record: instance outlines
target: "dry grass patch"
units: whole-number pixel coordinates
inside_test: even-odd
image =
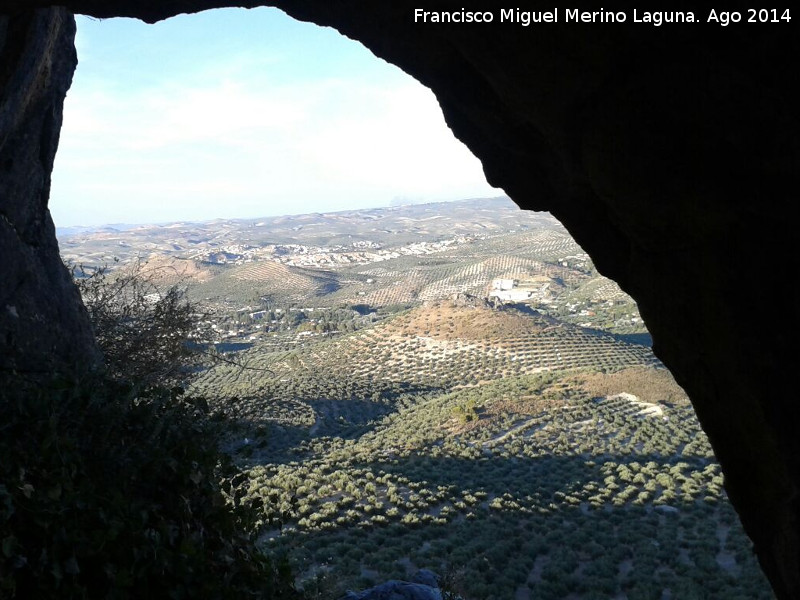
[[[575,381],[583,391],[596,397],[606,397],[624,393],[629,393],[637,396],[639,400],[653,404],[662,403],[677,405],[685,405],[689,403],[686,392],[677,384],[669,371],[665,369],[642,367],[634,367],[607,374],[597,373],[576,376]]]
[[[398,333],[405,337],[415,336],[449,340],[463,339],[484,341],[518,337],[539,333],[550,323],[543,318],[536,319],[513,310],[498,310],[485,305],[469,306],[454,306],[451,301],[442,301],[418,308],[388,324],[386,328],[388,333]]]

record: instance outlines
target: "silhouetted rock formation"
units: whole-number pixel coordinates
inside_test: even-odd
[[[799,256],[787,211],[800,189],[797,58],[800,42],[796,24],[721,27],[706,23],[655,27],[640,24],[494,25],[439,25],[414,23],[412,1],[375,2],[371,0],[284,0],[277,4],[296,18],[334,27],[407,71],[434,91],[452,131],[482,160],[489,182],[504,189],[521,207],[549,211],[561,219],[603,273],[619,282],[637,301],[655,342],[655,350],[689,394],[723,467],[727,490],[755,544],[757,555],[780,598],[800,598],[800,430],[794,376],[796,349],[785,326],[797,322],[798,306],[790,291]],[[59,102],[72,67],[72,50],[64,47],[68,36],[35,46],[3,29],[1,122],[3,213],[12,225],[0,225],[2,254],[19,259],[34,280],[22,295],[35,304],[62,308],[43,312],[30,337],[31,348],[66,350],[64,332],[85,330],[62,271],[54,267],[53,229],[44,215],[52,142],[60,118]],[[100,16],[129,15],[152,21],[174,14],[225,5],[259,6],[267,1],[178,0],[142,3],[131,0],[64,0],[70,9]],[[53,79],[46,79],[31,60],[17,57],[24,50],[52,57]],[[16,101],[16,82],[32,76],[48,85],[31,87],[32,95]],[[10,322],[4,305],[0,341],[8,355]],[[5,1],[0,8],[46,5],[47,1]],[[73,339],[74,351],[91,354],[81,334]],[[3,293],[15,303],[21,293],[7,288],[5,272]],[[8,218],[10,204],[32,216]],[[20,24],[45,17],[25,16],[3,22]],[[437,4],[438,8],[458,9],[472,3]],[[42,321],[59,334],[46,336]]]
[[[93,366],[98,358],[85,310],[69,274],[62,264],[48,207],[51,173],[61,127],[63,103],[76,63],[74,44],[75,26],[73,15],[62,9],[42,9],[12,17],[0,16],[0,377],[15,372],[34,376],[51,373],[55,369],[74,369]]]

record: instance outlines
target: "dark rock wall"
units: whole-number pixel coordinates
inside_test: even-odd
[[[100,16],[125,15],[151,20],[214,6],[275,4],[296,18],[330,26],[365,44],[377,55],[400,66],[434,91],[452,131],[482,160],[489,182],[504,189],[521,207],[549,211],[561,219],[605,274],[617,280],[639,303],[659,355],[690,395],[725,471],[728,492],[754,542],[758,557],[780,598],[800,598],[800,438],[794,374],[796,350],[787,330],[798,318],[791,282],[798,271],[797,246],[790,214],[800,182],[798,105],[800,41],[795,24],[722,27],[711,25],[542,25],[525,28],[511,24],[446,26],[414,24],[411,0],[285,0],[277,2],[66,0],[71,9]],[[47,188],[45,183],[34,193],[23,185],[18,206],[42,208]],[[37,230],[41,251],[28,251],[32,260],[45,255],[54,244],[49,221]],[[46,313],[51,327],[74,328],[76,313]],[[43,172],[49,163],[5,148],[2,153]],[[4,232],[3,252],[21,252],[10,232]],[[31,111],[29,131],[48,130]],[[62,277],[42,264],[36,278]],[[438,8],[460,9],[465,3],[438,2]],[[0,10],[21,6],[20,2],[0,1]],[[46,115],[50,103],[31,104]]]
[[[62,264],[48,207],[51,174],[61,126],[63,103],[77,61],[74,46],[75,23],[72,14],[62,9],[42,9],[10,17],[0,15],[0,378],[14,372],[36,376],[58,370],[91,367],[98,358],[84,309],[68,272]]]

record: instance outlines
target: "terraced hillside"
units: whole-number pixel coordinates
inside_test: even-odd
[[[557,245],[564,251],[556,253],[565,260],[558,262],[548,262],[536,256],[552,254],[551,241],[524,233],[504,235],[474,243],[465,243],[463,247],[421,256],[403,255],[358,265],[328,263],[322,268],[293,266],[270,260],[265,260],[224,267],[214,279],[206,279],[193,288],[192,295],[199,298],[236,300],[247,304],[265,297],[274,303],[304,306],[336,306],[350,304],[365,304],[376,308],[393,305],[448,298],[456,293],[467,293],[486,297],[495,279],[527,279],[539,276],[563,286],[575,287],[591,279],[591,275],[568,264],[566,258],[576,246],[567,235],[553,232],[562,242],[564,238],[571,243]],[[520,255],[498,254],[495,245],[502,243],[520,248]],[[525,246],[542,242],[543,246]],[[588,260],[580,266],[586,269]]]
[[[466,305],[445,301],[417,307],[354,333],[320,339],[312,345],[289,351],[274,351],[266,344],[256,344],[240,357],[249,367],[245,372],[230,364],[222,364],[202,376],[195,387],[207,396],[248,398],[258,406],[262,397],[303,400],[318,397],[341,400],[357,397],[393,397],[401,386],[422,390],[440,390],[458,386],[469,386],[496,379],[545,371],[581,368],[611,369],[657,362],[647,347],[623,343],[608,335],[601,335],[545,317],[513,308],[494,308],[472,297]]]
[[[261,299],[269,299],[282,305],[313,305],[316,298],[325,296],[339,289],[341,285],[338,274],[329,271],[288,266],[272,261],[261,261],[233,267],[223,268],[215,278],[191,286],[190,290],[191,296],[197,299],[238,306],[244,303],[257,302]]]
[[[350,334],[306,336],[307,342],[291,349],[285,345],[256,345],[244,354],[248,370],[221,364],[198,381],[198,390],[222,400],[225,410],[241,417],[243,430],[230,446],[250,468],[248,497],[264,504],[263,544],[289,555],[305,588],[324,598],[338,598],[345,588],[364,587],[389,578],[403,578],[422,566],[447,574],[456,590],[469,600],[519,598],[771,598],[770,593],[723,491],[721,471],[685,395],[645,347],[629,344],[522,309],[493,307],[481,300],[462,296],[453,301],[425,303]]]
[[[309,598],[338,600],[346,589],[364,587],[426,567],[445,575],[445,585],[466,600],[731,599],[772,598],[726,495],[720,469],[685,395],[655,358],[635,304],[616,284],[598,274],[585,253],[549,215],[519,212],[504,199],[398,208],[105,231],[71,238],[63,246],[69,256],[97,261],[118,249],[147,257],[156,285],[186,285],[190,297],[203,303],[205,349],[215,348],[221,357],[200,373],[190,389],[237,423],[225,446],[250,476],[238,493],[263,507],[261,543],[288,556]]]
[[[596,272],[589,258],[557,221],[547,214],[521,211],[506,198],[357,211],[278,217],[254,220],[188,223],[76,232],[60,240],[64,258],[77,265],[117,265],[140,259],[158,266],[160,283],[187,285],[190,297],[205,304],[209,312],[230,314],[231,329],[247,339],[256,332],[246,318],[236,327],[237,315],[265,309],[367,307],[373,310],[443,300],[460,293],[518,301],[571,323],[627,334],[645,332],[633,300]],[[512,282],[505,295],[494,292],[501,281]]]
[[[390,578],[402,578],[423,566],[451,576],[452,586],[467,598],[771,598],[770,591],[750,552],[749,543],[725,497],[719,467],[686,398],[663,369],[637,367],[606,373],[590,370],[523,375],[442,393],[410,395],[348,436],[309,418],[307,426],[279,419],[254,431],[246,447],[252,467],[249,493],[282,517],[271,522],[265,517],[263,540],[266,545],[289,553],[307,589],[321,589],[322,597],[335,598],[347,587],[359,587]],[[346,408],[330,403],[326,420],[352,418]],[[287,432],[299,426],[306,432],[300,437]]]

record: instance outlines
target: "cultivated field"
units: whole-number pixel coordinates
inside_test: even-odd
[[[158,285],[181,284],[206,312],[201,347],[220,357],[200,373],[190,389],[237,423],[225,446],[250,476],[239,492],[263,505],[261,544],[288,557],[310,598],[337,600],[347,588],[356,589],[429,568],[445,577],[445,585],[466,600],[718,599],[735,600],[773,597],[723,489],[723,476],[685,394],[653,354],[635,302],[595,269],[589,258],[550,215],[521,212],[505,198],[360,211],[80,232],[61,241],[65,256],[80,265],[148,257]]]

